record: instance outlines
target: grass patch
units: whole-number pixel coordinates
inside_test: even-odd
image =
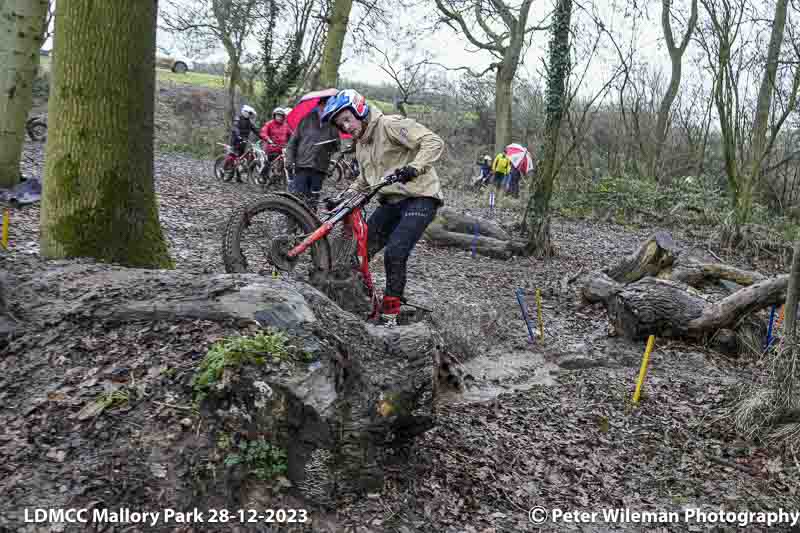
[[[216,75],[191,71],[184,74],[178,74],[165,69],[156,68],[156,78],[158,82],[163,82],[168,81],[177,83],[193,85],[219,89],[224,88],[224,84],[223,77]]]
[[[224,464],[227,467],[243,465],[251,475],[260,480],[269,480],[286,473],[287,469],[287,454],[285,450],[270,443],[263,439],[248,441],[242,441],[225,457]]]

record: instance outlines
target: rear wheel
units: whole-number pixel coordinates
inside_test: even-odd
[[[305,237],[317,228],[317,223],[312,215],[294,199],[276,195],[267,196],[249,203],[237,209],[230,218],[226,226],[222,249],[223,261],[227,273],[257,273],[263,275],[271,275],[276,270],[303,281],[310,281],[317,273],[329,271],[331,267],[331,251],[327,239],[319,240],[297,258],[291,259],[286,256],[287,252],[302,241]]]

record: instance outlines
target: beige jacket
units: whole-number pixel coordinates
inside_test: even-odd
[[[443,204],[443,196],[440,181],[432,164],[440,158],[444,148],[444,143],[440,137],[412,119],[396,115],[385,115],[372,105],[368,122],[363,136],[356,144],[356,156],[360,169],[359,177],[351,184],[350,189],[359,190],[378,184],[382,178],[405,166],[411,166],[418,170],[419,175],[407,184],[395,183],[382,189],[380,195],[386,200],[393,203],[408,197],[431,197]]]

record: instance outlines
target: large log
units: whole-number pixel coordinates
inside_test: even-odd
[[[614,330],[631,339],[643,339],[650,335],[669,337],[699,339],[736,326],[745,317],[753,312],[784,301],[788,280],[786,275],[768,279],[759,274],[727,265],[695,262],[688,258],[683,259],[678,248],[667,233],[657,233],[640,246],[638,250],[612,267],[600,272],[593,272],[582,278],[581,296],[590,303],[603,303],[608,312],[609,321]],[[718,302],[711,302],[692,287],[723,279],[746,286]]]
[[[636,281],[646,276],[655,276],[665,268],[671,266],[681,253],[669,234],[664,232],[657,232],[641,245],[637,251],[624,258],[614,266],[607,268],[603,271],[614,281],[628,283]]]
[[[46,285],[54,298],[30,317],[38,322],[57,323],[61,321],[88,322],[108,329],[131,323],[177,322],[198,319],[237,325],[247,331],[283,332],[291,348],[289,357],[263,354],[263,361],[246,360],[222,367],[222,376],[198,398],[190,386],[170,401],[170,405],[189,405],[199,400],[199,419],[193,422],[204,429],[196,443],[180,452],[181,461],[202,465],[214,474],[198,479],[171,479],[170,491],[220,498],[213,506],[245,504],[251,497],[248,464],[225,460],[232,447],[262,440],[287,451],[287,476],[304,498],[314,503],[329,505],[382,488],[388,448],[405,445],[434,424],[434,398],[440,372],[440,337],[423,323],[389,329],[372,327],[337,306],[322,293],[308,284],[251,275],[199,275],[177,271],[149,271],[98,265],[75,265],[47,272],[35,282]],[[154,457],[175,457],[172,441],[152,441],[144,452]],[[158,387],[145,376],[136,381],[147,388]],[[181,359],[175,365],[191,365],[193,361]]]
[[[469,234],[449,231],[441,224],[434,222],[428,226],[425,232],[426,239],[435,245],[447,247],[454,247],[466,250],[470,250],[474,249],[477,254],[500,259],[507,259],[511,257],[512,253],[511,241],[504,240],[500,240],[490,237],[480,236],[476,236]]]
[[[438,210],[437,215],[433,223],[441,224],[445,230],[452,232],[474,235],[477,225],[478,235],[500,240],[508,240],[511,238],[507,231],[494,221],[466,214],[447,207],[444,207]]]

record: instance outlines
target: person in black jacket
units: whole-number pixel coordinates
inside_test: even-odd
[[[323,179],[326,177],[331,157],[339,148],[339,133],[336,127],[330,123],[321,124],[320,117],[328,98],[323,96],[315,108],[300,122],[288,141],[286,152],[286,162],[291,178],[289,191],[303,197],[312,210],[316,210],[320,198]]]
[[[260,132],[255,124],[256,114],[255,109],[248,105],[244,105],[241,110],[239,117],[237,118],[231,131],[231,145],[235,153],[229,154],[225,161],[224,166],[225,172],[224,181],[229,181],[233,176],[235,159],[243,155],[249,135],[252,133],[258,138]],[[242,182],[241,176],[237,176],[237,181]]]

